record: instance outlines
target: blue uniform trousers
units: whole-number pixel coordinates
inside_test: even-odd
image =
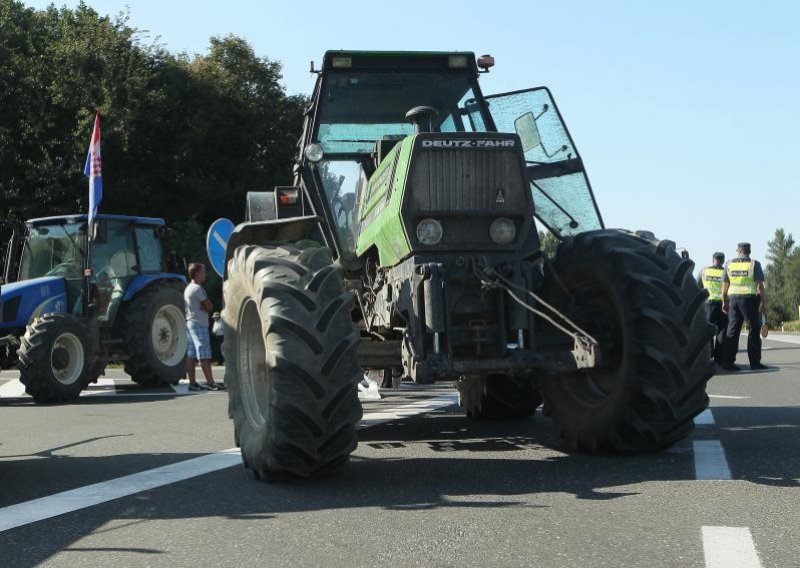
[[[761,322],[759,309],[760,297],[756,295],[734,295],[729,297],[728,325],[725,340],[725,347],[724,366],[732,366],[735,362],[741,330],[744,321],[747,321],[749,329],[747,349],[750,366],[759,364],[761,360],[761,338],[760,334]]]
[[[717,364],[723,365],[724,351],[724,341],[728,325],[728,316],[722,310],[722,301],[709,300],[705,305],[707,319],[715,328],[715,334],[711,341],[711,356]]]

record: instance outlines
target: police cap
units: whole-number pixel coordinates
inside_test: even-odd
[[[718,260],[723,260],[724,262],[725,257],[724,253],[720,252],[715,252],[713,255],[713,259]]]

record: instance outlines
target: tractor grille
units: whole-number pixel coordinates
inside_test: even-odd
[[[496,212],[500,214],[520,213],[529,206],[524,192],[528,191],[521,167],[520,158],[517,149],[477,148],[427,148],[418,150],[413,160],[410,181],[410,210],[419,212],[432,211],[446,211],[450,212],[471,211]]]

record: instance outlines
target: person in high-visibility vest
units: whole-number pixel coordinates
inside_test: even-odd
[[[738,256],[727,263],[723,275],[722,299],[724,312],[728,315],[729,321],[726,333],[724,350],[723,369],[737,372],[739,368],[735,363],[741,329],[745,319],[749,328],[747,350],[751,369],[755,370],[768,368],[761,364],[761,321],[760,314],[766,312],[767,300],[764,287],[764,274],[760,263],[750,258],[750,243],[743,242],[738,244],[737,251]]]
[[[721,252],[715,252],[712,258],[712,265],[701,270],[697,280],[699,285],[708,291],[709,295],[705,308],[708,321],[714,325],[716,332],[711,341],[711,355],[717,364],[723,365],[723,349],[724,339],[729,319],[722,309],[722,293],[725,255]]]

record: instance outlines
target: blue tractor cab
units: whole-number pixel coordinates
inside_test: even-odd
[[[90,236],[86,214],[30,219],[9,243],[5,268],[5,282],[0,289],[0,366],[18,366],[27,391],[38,401],[65,400],[75,397],[102,374],[108,361],[121,361],[134,381],[146,386],[177,382],[183,375],[187,343],[182,292],[187,281],[174,265],[168,268],[161,241],[165,231],[164,220],[154,218],[112,215],[98,215]]]

